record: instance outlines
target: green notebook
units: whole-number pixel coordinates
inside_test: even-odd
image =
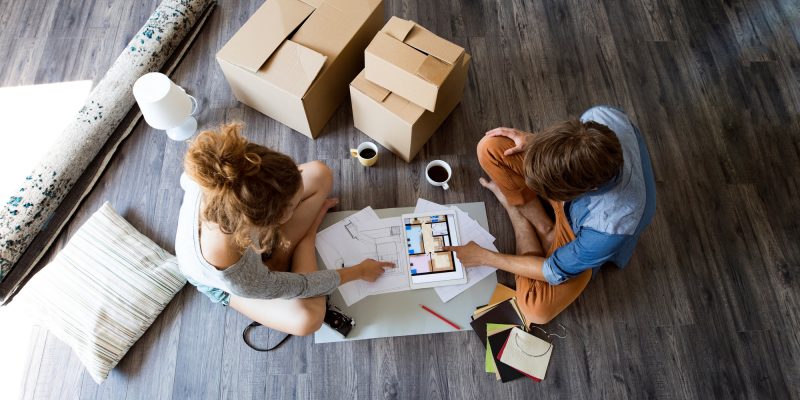
[[[495,361],[490,347],[487,339],[486,353],[485,360],[485,371],[488,373],[497,373]],[[519,326],[512,324],[503,324],[487,323],[486,325],[487,337],[495,333],[513,328]]]

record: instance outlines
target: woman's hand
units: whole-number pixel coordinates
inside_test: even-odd
[[[505,137],[514,140],[515,146],[505,151],[503,155],[508,156],[524,151],[527,147],[533,135],[532,133],[526,132],[511,128],[500,127],[489,131],[484,135],[490,137]]]
[[[365,259],[360,263],[352,267],[358,270],[360,280],[361,279],[370,282],[374,282],[385,272],[384,268],[393,268],[396,266],[392,263],[379,261],[372,259]]]
[[[395,264],[388,262],[383,262],[370,259],[365,259],[360,263],[350,267],[338,269],[341,281],[340,284],[345,284],[345,283],[360,279],[370,282],[375,282],[384,272],[384,268],[394,268]]]

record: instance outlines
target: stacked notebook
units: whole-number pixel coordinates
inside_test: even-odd
[[[524,376],[537,381],[544,379],[552,350],[552,344],[527,332],[527,324],[517,304],[514,290],[498,283],[489,304],[478,309],[473,313],[471,325],[486,349],[485,369],[487,373],[494,373],[497,380],[508,382]]]

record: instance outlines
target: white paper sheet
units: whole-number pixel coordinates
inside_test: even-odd
[[[358,281],[361,292],[364,296],[406,290],[410,289],[407,273],[407,254],[402,245],[402,222],[400,217],[380,219],[359,224],[360,234],[365,237],[360,240],[374,241],[374,244],[369,244],[370,252],[365,254],[363,258],[370,258],[381,261],[387,261],[395,264],[395,268],[386,269],[383,275],[374,282]]]
[[[418,199],[415,211],[416,213],[440,211],[452,209],[456,211],[459,228],[459,240],[462,245],[473,241],[480,246],[493,251],[498,251],[494,244],[495,238],[466,213],[457,207],[445,206],[423,199]],[[487,266],[478,266],[466,268],[468,281],[464,284],[459,285],[443,286],[434,288],[437,294],[443,302],[447,302],[488,276],[495,272],[495,268]]]
[[[353,238],[348,229],[354,226],[349,224],[367,223],[380,219],[371,207],[367,207],[339,222],[317,233],[316,247],[326,268],[333,270],[356,264],[362,260],[360,248],[361,244],[355,240],[347,240]],[[358,281],[352,281],[340,286],[339,290],[348,306],[363,298]]]

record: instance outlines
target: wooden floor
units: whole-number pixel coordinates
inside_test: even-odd
[[[524,379],[502,385],[483,372],[482,347],[471,332],[384,339],[342,344],[313,345],[312,338],[293,339],[273,354],[255,353],[243,345],[239,334],[248,321],[233,311],[212,304],[191,288],[185,287],[102,385],[96,386],[67,347],[41,329],[35,331],[23,394],[25,398],[201,399],[206,398],[516,399],[547,398],[800,398],[800,214],[800,4],[795,0],[733,0],[469,1],[387,0],[386,14],[410,18],[467,48],[474,58],[463,102],[410,165],[386,153],[375,168],[365,169],[349,158],[348,149],[368,138],[353,128],[349,102],[344,103],[317,141],[310,140],[234,101],[213,55],[258,6],[260,1],[223,0],[173,78],[202,100],[201,124],[210,127],[224,121],[243,120],[250,139],[286,152],[299,161],[322,159],[336,171],[336,192],[343,208],[412,206],[418,197],[446,203],[484,201],[500,250],[513,251],[512,231],[498,203],[476,183],[481,174],[473,149],[484,131],[500,125],[535,130],[599,104],[616,104],[627,110],[644,134],[653,159],[659,196],[656,216],[626,270],[605,269],[593,280],[584,294],[556,320],[568,327],[568,339],[558,341],[546,380],[538,384]],[[159,1],[63,0],[0,1],[0,86],[12,86],[100,78]],[[57,248],[107,199],[136,227],[171,251],[182,193],[178,184],[185,144],[174,142],[141,124],[116,155],[109,168],[58,242]],[[422,167],[434,157],[449,161],[456,169],[451,190],[445,193],[422,182]]]

